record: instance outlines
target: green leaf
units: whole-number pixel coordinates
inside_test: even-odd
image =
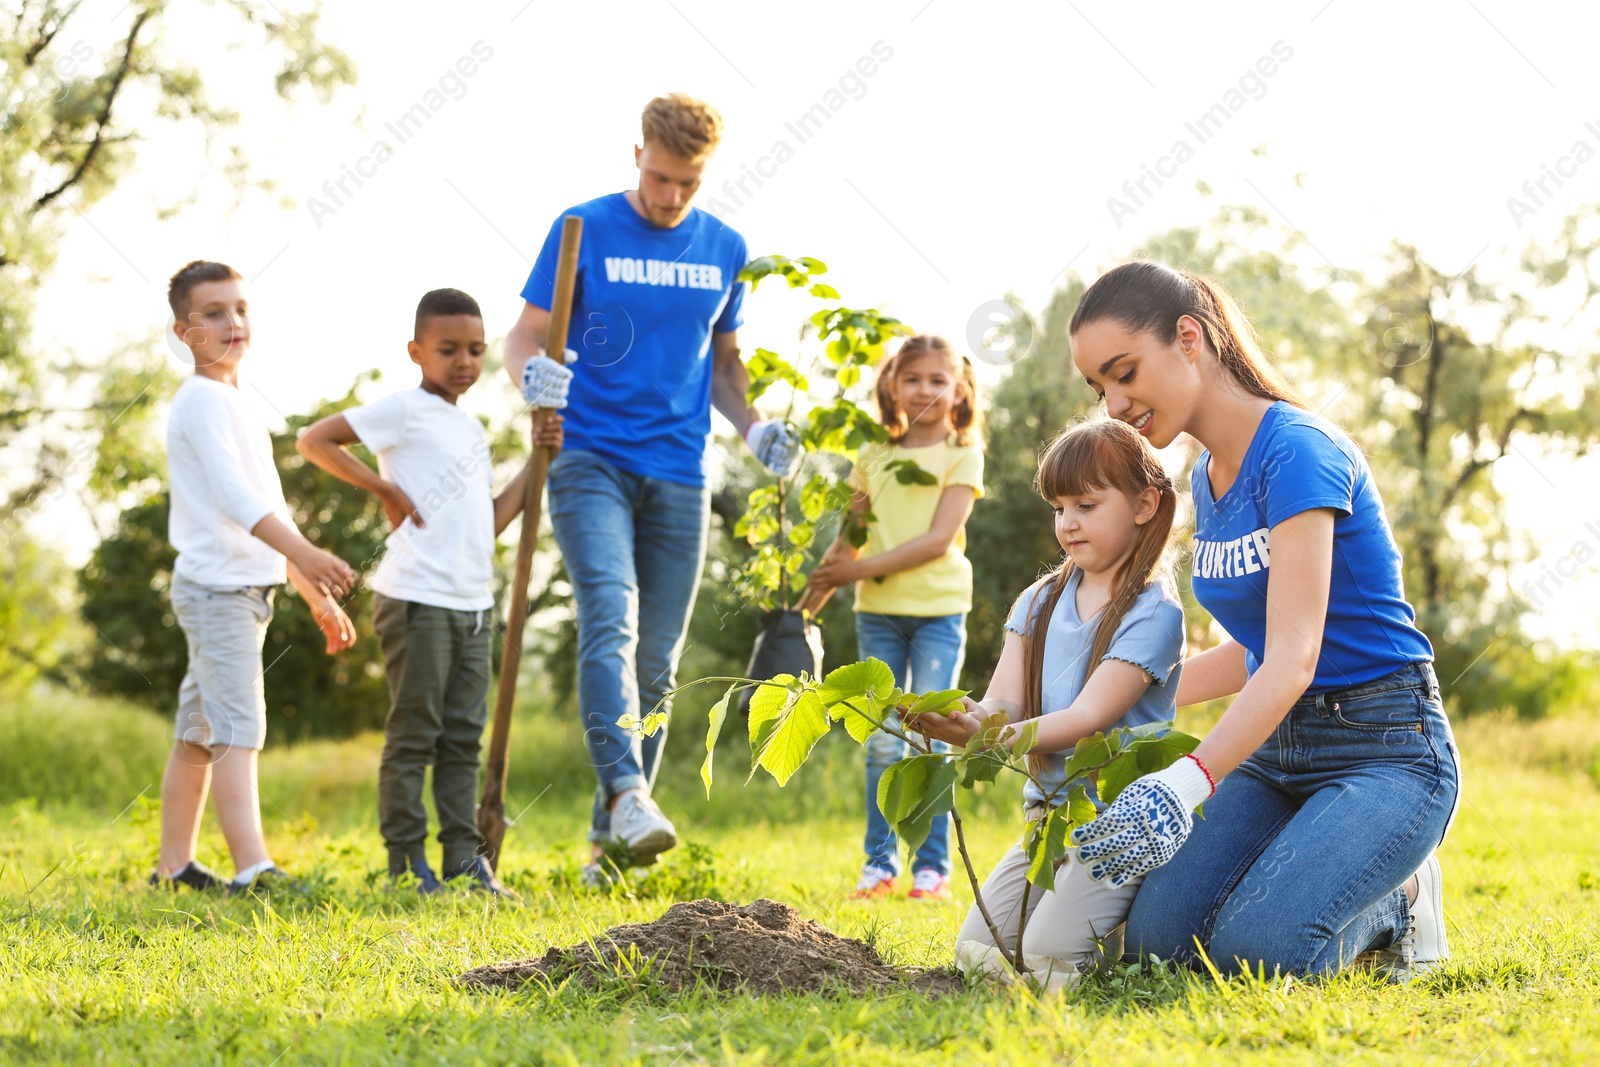
[[[640,726],[641,733],[645,736],[652,736],[669,721],[669,712],[657,710],[650,713],[644,717]]]
[[[815,534],[815,528],[810,522],[793,525],[788,534],[788,541],[791,546],[797,549],[803,549],[812,544]]]
[[[1099,811],[1090,799],[1085,787],[1080,783],[1072,787],[1065,805],[1069,819],[1069,830],[1089,823],[1098,817]]]
[[[813,282],[810,290],[812,295],[820,299],[831,300],[836,300],[840,298],[840,295],[834,287],[825,283]]]
[[[908,710],[908,715],[915,715],[933,713],[943,713],[950,710],[958,710],[962,707],[961,698],[967,696],[969,691],[952,689],[933,692],[918,697]]]
[[[975,752],[965,753],[954,760],[962,771],[961,787],[972,790],[978,782],[992,783],[996,781],[1000,772],[1007,764],[1006,754],[1002,748],[988,747]]]
[[[842,666],[829,673],[820,684],[817,694],[834,720],[843,719],[847,730],[858,743],[863,743],[879,729],[898,694],[892,669],[880,660],[871,657],[865,661]]]
[[[729,702],[735,691],[736,686],[730,686],[721,699],[712,706],[709,713],[709,724],[705,742],[706,754],[701,770],[701,776],[709,801],[713,780],[713,760],[716,745],[726,718]]]
[[[1045,890],[1054,891],[1056,864],[1066,856],[1066,840],[1070,819],[1061,806],[1051,810],[1045,818],[1030,824],[1030,832],[1026,839],[1025,852],[1029,864],[1027,878],[1030,883]]]
[[[1020,724],[1017,742],[1012,747],[1012,752],[1015,757],[1026,757],[1038,745],[1038,719],[1031,719]]]
[[[958,767],[941,755],[918,754],[899,761],[886,769],[878,790],[879,807],[888,822],[908,850],[914,853],[927,838],[933,818],[950,810],[954,802],[954,787],[959,774]]]
[[[789,684],[797,681],[792,675],[780,674],[756,689],[749,702],[748,727],[753,759],[759,750],[759,742],[762,736],[764,726],[779,717],[790,696]]]
[[[806,760],[817,742],[829,731],[829,720],[823,704],[813,689],[790,692],[790,697],[777,717],[771,721],[771,730],[765,731],[756,762],[764,768],[783,786]]]
[[[893,472],[897,483],[903,485],[914,485],[931,486],[939,484],[937,477],[917,464],[915,460],[907,459],[900,459],[887,464],[884,469]]]
[[[1137,750],[1128,750],[1119,755],[1099,771],[1097,782],[1098,793],[1103,803],[1110,803],[1129,785],[1141,775]]]
[[[1096,770],[1110,762],[1114,755],[1111,741],[1102,731],[1079,740],[1065,764],[1065,776],[1068,780],[1085,775],[1090,771]]]

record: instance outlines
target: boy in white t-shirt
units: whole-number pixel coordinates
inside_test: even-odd
[[[427,816],[422,797],[425,772],[431,763],[445,880],[463,876],[494,895],[509,895],[485,861],[474,815],[481,735],[486,725],[492,629],[494,540],[523,508],[527,466],[497,495],[492,493],[493,466],[483,424],[457,406],[457,399],[479,379],[487,349],[479,304],[458,289],[427,292],[418,305],[409,353],[423,376],[418,386],[324,419],[305,430],[296,445],[301,455],[335,476],[379,496],[393,528],[384,556],[372,578],[375,624],[382,643],[391,698],[379,784],[379,820],[393,878],[411,873],[424,893],[440,886],[426,859]],[[379,458],[377,473],[345,449],[359,440]],[[561,429],[559,415],[549,420],[540,444],[560,448]],[[564,406],[559,396],[546,406]]]
[[[281,885],[284,876],[269,857],[262,832],[256,761],[265,738],[264,680],[261,651],[276,586],[290,579],[311,607],[333,654],[354,644],[354,629],[337,601],[353,589],[355,574],[341,559],[311,544],[296,530],[285,502],[267,429],[238,386],[238,367],[250,344],[250,319],[240,274],[220,262],[193,261],[171,277],[168,296],[174,319],[173,332],[189,351],[196,372],[179,387],[170,415],[167,434],[170,486],[169,539],[177,551],[170,591],[174,612],[187,640],[188,662],[180,690],[175,739],[162,782],[160,858],[150,884],[206,890],[223,887],[222,879],[195,859],[201,817],[209,790],[238,874],[227,887],[236,890]]]

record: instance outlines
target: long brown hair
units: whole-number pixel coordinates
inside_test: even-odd
[[[952,407],[950,413],[951,430],[958,445],[982,444],[983,425],[974,366],[968,357],[956,353],[946,340],[939,336],[922,334],[908,338],[893,355],[880,366],[875,387],[875,398],[880,414],[880,420],[888,430],[891,443],[898,443],[909,430],[909,421],[896,402],[893,389],[894,380],[907,365],[927,355],[939,355],[945,359],[954,377],[964,387],[964,394]]]
[[[1281,373],[1262,355],[1255,330],[1224,285],[1208,278],[1150,261],[1133,261],[1119,265],[1101,276],[1083,293],[1071,319],[1068,331],[1075,336],[1081,327],[1108,318],[1137,333],[1151,333],[1163,344],[1172,344],[1177,338],[1177,320],[1186,314],[1200,323],[1207,343],[1231,378],[1249,394],[1271,400],[1282,400],[1303,408],[1307,406]]]
[[[1158,573],[1172,531],[1177,499],[1173,484],[1149,442],[1124,422],[1107,418],[1096,418],[1070,426],[1049,443],[1041,456],[1034,486],[1049,503],[1099,490],[1116,490],[1133,499],[1153,487],[1160,496],[1155,514],[1143,525],[1132,553],[1115,574],[1111,599],[1101,613],[1089,657],[1086,681],[1106,654],[1126,614]],[[1068,558],[1047,577],[1034,601],[1023,642],[1024,685],[1022,720],[1042,715],[1043,660],[1050,619],[1077,566]],[[1043,769],[1043,754],[1033,753],[1028,758],[1035,773]]]

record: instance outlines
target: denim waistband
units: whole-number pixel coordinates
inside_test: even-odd
[[[1295,702],[1294,708],[1321,708],[1333,703],[1389,692],[1419,687],[1430,689],[1438,689],[1438,682],[1432,661],[1422,661],[1408,664],[1390,673],[1369,681],[1341,689],[1329,690],[1321,693],[1304,695]]]

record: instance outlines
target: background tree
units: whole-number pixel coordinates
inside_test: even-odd
[[[169,19],[217,7],[233,16],[235,39],[218,43],[244,45],[277,65],[273,87],[285,101],[306,90],[325,102],[339,86],[355,83],[355,68],[346,55],[320,38],[320,3],[292,12],[267,0],[226,0],[221,5],[131,0],[107,22],[75,1],[0,0],[0,229],[0,470],[0,572],[36,575],[43,556],[28,545],[27,522],[67,490],[86,481],[90,518],[104,536],[96,503],[110,504],[110,514],[141,501],[156,475],[155,468],[128,466],[144,449],[136,441],[171,384],[117,372],[118,358],[97,364],[87,405],[70,403],[84,368],[46,364],[33,349],[31,335],[36,294],[49,276],[66,227],[111,192],[135,166],[144,133],[163,125],[198,125],[204,134],[207,158],[192,168],[194,174],[220,173],[240,196],[252,184],[241,144],[231,137],[240,116],[208,95],[201,71],[164,46]],[[0,605],[0,615],[26,610],[39,631],[70,627],[69,595]],[[0,657],[0,679],[23,680],[24,664],[44,665],[38,656],[22,655],[8,628],[7,653]],[[177,211],[194,196],[181,190],[163,212]],[[0,590],[0,602],[20,594],[10,582]]]

